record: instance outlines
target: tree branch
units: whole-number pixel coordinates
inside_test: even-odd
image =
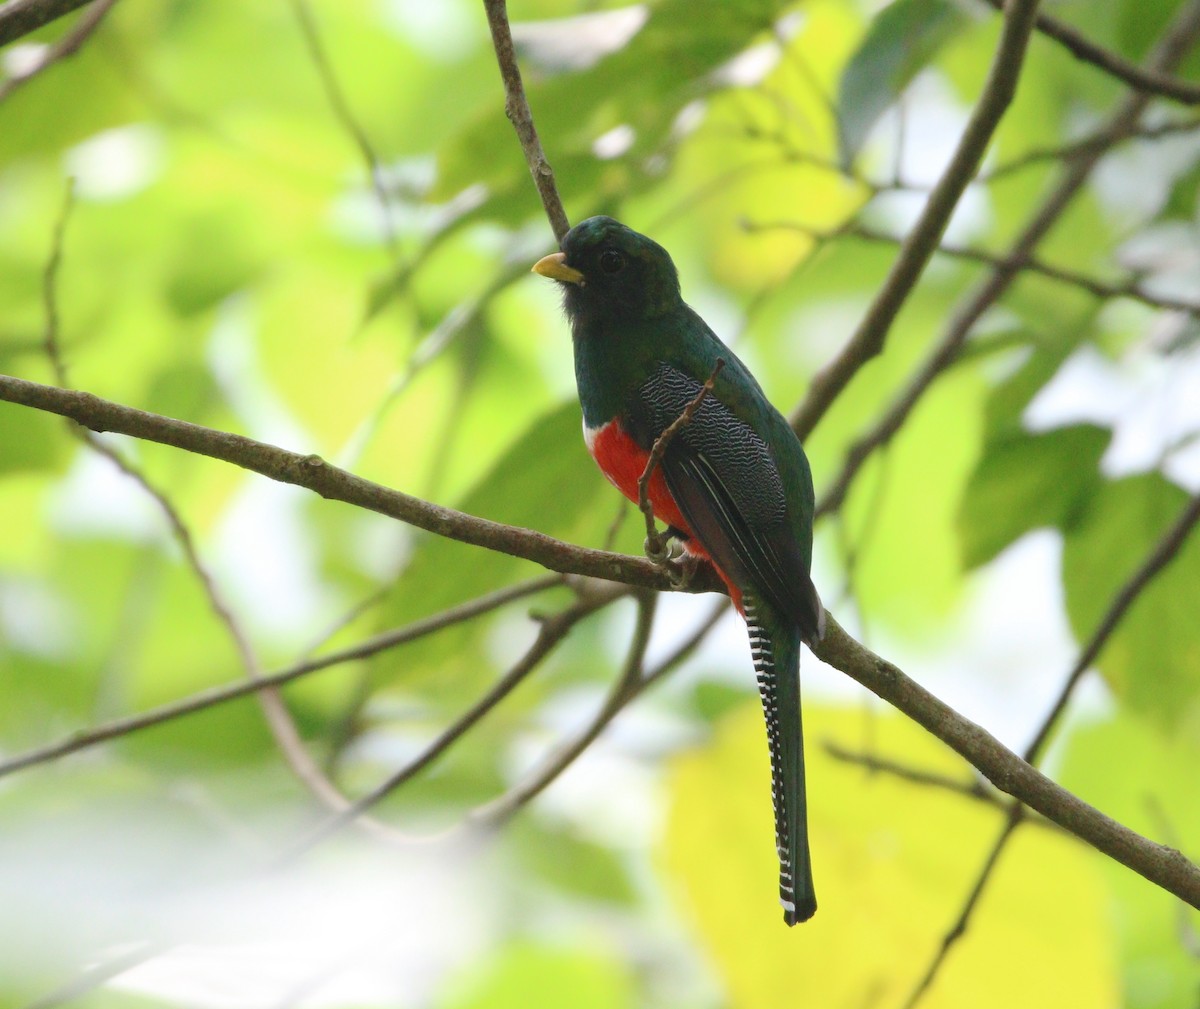
[[[302,455],[238,435],[123,406],[85,392],[66,390],[0,374],[0,399],[63,416],[97,432],[109,431],[171,446],[236,465],[277,481],[306,488],[326,498],[358,506],[447,538],[530,560],[554,571],[620,582],[631,587],[666,590],[674,588],[668,575],[646,559],[572,545],[537,532],[481,518],[419,499],[341,470],[315,455]],[[690,592],[725,591],[717,576],[700,569],[685,590]]]
[[[335,117],[350,136],[362,158],[381,214],[385,243],[393,259],[398,257],[398,249],[391,205],[388,196],[381,162],[370,139],[352,109],[325,50],[320,31],[308,0],[291,0],[291,5],[307,47]]]
[[[1139,595],[1176,555],[1200,519],[1200,495],[1196,495],[1185,507],[1178,518],[1167,530],[1142,564],[1117,591],[1112,602],[1066,677],[1060,693],[1025,752],[1023,759],[1031,766],[1036,764],[1083,674],[1091,667]],[[964,935],[980,899],[1009,840],[1026,817],[1024,806],[1017,802],[1011,804],[1003,827],[993,844],[954,922],[944,935],[941,944],[905,1003],[905,1009],[912,1009],[930,986],[955,943]]]
[[[1012,262],[1004,256],[973,247],[942,243],[936,250],[937,255],[981,264],[997,269],[1006,269],[1015,266],[1017,270],[1038,275],[1068,285],[1076,287],[1097,298],[1104,300],[1126,298],[1156,309],[1181,312],[1200,317],[1200,303],[1151,293],[1132,277],[1115,283],[1106,282],[1086,274],[1053,265],[1031,256],[1020,262]],[[797,222],[765,221],[745,223],[746,230],[751,232],[772,229],[784,229],[798,231],[820,242],[846,237],[876,244],[900,245],[903,238],[853,221],[842,227],[825,231],[807,227]],[[1094,145],[1078,148],[1083,154]]]
[[[1090,41],[1078,31],[1064,22],[1045,14],[1039,14],[1035,25],[1039,32],[1057,42],[1079,59],[1122,81],[1135,90],[1172,99],[1188,105],[1200,103],[1200,84],[1180,80],[1156,69],[1142,67]],[[999,12],[1004,10],[1004,0],[983,0]]]
[[[553,171],[544,153],[529,106],[516,57],[509,25],[505,0],[484,0],[484,5],[506,94],[505,113],[515,129],[531,174],[556,240],[561,243],[570,226],[555,184]]]
[[[96,0],[93,6],[86,11],[70,31],[46,50],[34,64],[0,83],[0,102],[4,101],[15,91],[59,61],[73,56],[96,30],[105,16],[118,0]]]
[[[623,669],[606,700],[593,718],[577,737],[548,756],[541,767],[526,781],[470,814],[467,821],[495,828],[501,826],[545,790],[596,740],[607,726],[641,691],[643,685],[642,668],[651,633],[658,595],[645,591],[638,596],[638,618]]]
[[[858,327],[840,354],[814,377],[804,401],[792,417],[792,426],[803,441],[839,394],[866,363],[882,351],[890,327],[933,254],[962,195],[974,177],[1002,117],[1014,95],[1034,21],[1038,0],[1010,0],[1005,17],[1005,26],[982,93],[951,160],[928,199],[918,221],[905,240],[885,282]]]
[[[857,642],[830,615],[825,638],[813,648],[814,655],[848,675],[931,732],[972,764],[997,788],[1015,798],[1094,847],[1194,907],[1200,908],[1200,869],[1175,849],[1153,842],[1117,822],[1051,780],[1011,751],[983,728],[965,718],[886,661]]]
[[[0,7],[0,46],[6,45],[69,13],[90,2],[90,0],[11,0]]]

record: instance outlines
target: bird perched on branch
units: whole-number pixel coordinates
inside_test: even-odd
[[[771,764],[781,901],[787,925],[809,919],[816,911],[808,844],[799,683],[800,644],[822,637],[825,612],[810,577],[814,495],[810,468],[798,438],[746,368],[681,297],[677,271],[667,251],[653,241],[608,217],[591,217],[569,231],[559,252],[542,258],[532,270],[560,283],[573,338],[575,368],[587,447],[606,477],[631,500],[639,502],[639,481],[660,437],[690,409],[689,416],[659,445],[660,459],[645,487],[652,510],[691,557],[713,565],[746,623],[766,721]]]

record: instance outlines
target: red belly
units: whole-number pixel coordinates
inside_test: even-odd
[[[619,420],[614,420],[592,432],[585,428],[585,441],[593,458],[609,481],[635,504],[639,503],[638,483],[649,459],[649,452],[640,448],[622,427]],[[682,543],[686,552],[712,563],[709,553],[692,531],[670,493],[661,469],[656,468],[648,484],[647,495],[655,518],[675,528],[690,537]],[[726,576],[718,565],[712,565],[725,583],[738,611],[742,613],[741,592]]]

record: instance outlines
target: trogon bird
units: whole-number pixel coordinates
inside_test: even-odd
[[[561,251],[539,260],[532,270],[560,283],[571,330],[586,446],[604,474],[628,499],[638,502],[638,483],[658,437],[692,405],[715,370],[715,382],[690,419],[669,441],[646,489],[653,511],[691,556],[712,564],[746,622],[766,723],[771,764],[780,896],[787,925],[810,919],[816,909],[808,845],[799,681],[800,646],[824,635],[824,610],[810,577],[814,493],[809,465],[798,438],[747,369],[682,298],[676,268],[664,247],[608,217],[596,216],[577,224],[563,239]]]

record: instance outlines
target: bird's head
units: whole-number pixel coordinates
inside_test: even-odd
[[[564,301],[570,316],[605,316],[648,318],[666,313],[680,305],[680,291],[677,271],[668,253],[657,243],[608,217],[596,216],[584,220],[569,231],[562,242],[562,251],[545,257],[533,265],[534,272],[558,281],[564,290]]]

